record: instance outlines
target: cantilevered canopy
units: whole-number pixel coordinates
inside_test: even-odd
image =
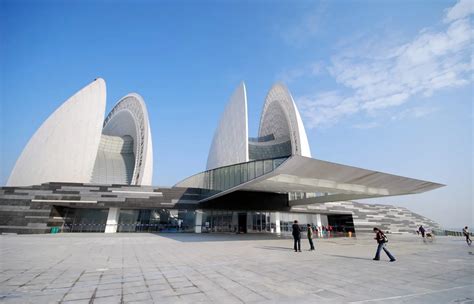
[[[445,186],[441,184],[405,177],[375,171],[344,165],[314,159],[295,155],[288,159],[273,171],[253,180],[208,198],[209,199],[238,190],[258,191],[282,193],[295,192],[322,193],[327,195],[306,199],[291,201],[290,205],[299,205],[335,201],[390,196],[421,193]]]

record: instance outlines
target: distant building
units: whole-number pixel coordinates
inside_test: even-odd
[[[264,232],[287,233],[294,218],[302,224],[310,223],[317,227],[330,227],[334,235],[365,231],[376,225],[394,231],[413,231],[418,224],[439,228],[437,224],[423,217],[393,206],[354,203],[349,200],[421,193],[444,185],[313,159],[302,120],[291,95],[283,84],[275,84],[267,95],[261,117],[258,137],[248,137],[248,124],[246,89],[243,83],[235,91],[226,107],[214,135],[207,162],[207,170],[187,178],[170,188],[152,187],[153,158],[150,126],[144,100],[137,94],[130,94],[122,98],[103,121],[106,98],[105,81],[99,78],[69,99],[49,117],[32,137],[20,156],[5,187],[0,188],[0,232],[45,233],[52,227],[58,227],[63,231],[94,231],[117,232],[156,231],[211,232]]]

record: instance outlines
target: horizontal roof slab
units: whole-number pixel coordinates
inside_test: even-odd
[[[291,202],[292,205],[332,201],[357,199],[412,194],[421,193],[444,186],[442,184],[384,173],[350,166],[295,155],[291,157],[273,171],[256,179],[215,195],[209,199],[239,190],[258,191],[282,193],[295,192],[305,192],[310,193],[315,192],[328,193],[328,195],[315,198],[310,201],[306,199]]]

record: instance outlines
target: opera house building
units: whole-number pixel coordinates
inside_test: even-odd
[[[0,232],[19,233],[80,232],[173,232],[290,233],[292,221],[297,220],[302,225],[310,224],[323,230],[328,228],[334,236],[370,231],[375,225],[392,232],[413,232],[420,224],[433,228],[440,228],[438,224],[406,209],[389,205],[360,203],[353,200],[421,193],[441,187],[441,184],[359,168],[312,158],[309,144],[300,114],[288,89],[282,84],[275,84],[267,94],[261,115],[258,135],[250,137],[248,133],[247,97],[245,84],[240,84],[231,97],[218,123],[208,155],[206,171],[197,173],[167,188],[152,186],[153,162],[152,136],[146,104],[140,95],[132,93],[120,99],[106,116],[106,85],[104,79],[96,79],[67,100],[45,121],[31,138],[18,158],[6,185],[0,188]]]

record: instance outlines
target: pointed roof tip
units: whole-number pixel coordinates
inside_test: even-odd
[[[282,81],[278,81],[274,83],[271,88],[272,89],[276,87],[280,87],[287,88],[286,84]]]
[[[92,83],[99,82],[97,83],[101,83],[105,85],[106,84],[105,79],[101,78],[102,77],[97,77],[97,79],[96,77]]]

